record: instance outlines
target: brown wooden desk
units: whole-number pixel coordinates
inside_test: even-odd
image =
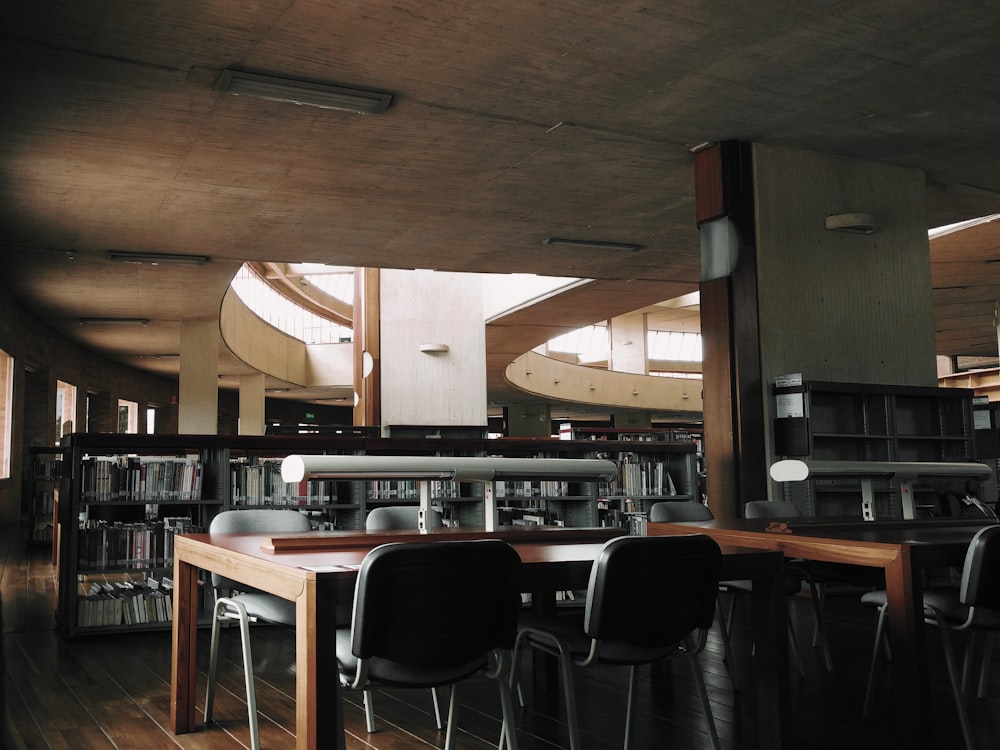
[[[650,535],[704,532],[721,543],[781,551],[786,557],[883,568],[889,606],[888,631],[893,654],[892,675],[892,696],[898,744],[911,748],[929,747],[932,741],[928,675],[922,607],[922,572],[928,569],[962,564],[969,543],[975,532],[991,521],[974,519],[843,522],[804,520],[780,525],[764,519],[722,520],[679,524],[652,523],[647,526]]]
[[[593,561],[605,540],[622,533],[611,529],[506,529],[491,533],[463,528],[428,532],[319,533],[307,535],[205,534],[180,535],[175,539],[173,645],[171,687],[171,729],[178,734],[196,730],[197,640],[197,594],[199,569],[216,572],[296,602],[296,745],[299,750],[344,747],[342,710],[338,695],[338,678],[332,634],[338,592],[350,591],[359,565],[369,550],[385,542],[494,537],[504,538],[514,546],[523,561],[523,590],[540,596],[561,589],[586,588]],[[787,748],[783,719],[788,705],[787,642],[784,628],[785,602],[781,584],[783,565],[781,555],[767,551],[725,549],[722,577],[750,577],[756,581],[754,610],[760,663],[770,665],[758,683],[761,747]]]

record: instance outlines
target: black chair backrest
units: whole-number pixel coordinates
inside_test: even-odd
[[[419,506],[388,506],[378,507],[369,512],[365,522],[366,531],[375,531],[417,529],[419,524]],[[441,528],[443,524],[440,513],[430,508],[425,519],[425,529]]]
[[[308,532],[312,529],[307,516],[294,510],[260,509],[253,509],[225,511],[218,514],[211,520],[209,533],[259,533]],[[213,572],[212,585],[216,588],[226,588],[249,592],[258,590]]]
[[[968,605],[992,609],[1000,611],[1000,525],[990,525],[978,531],[970,543],[964,565],[960,593],[961,601]]]
[[[357,658],[379,658],[419,668],[439,669],[468,664],[498,648],[511,649],[515,640],[520,606],[521,561],[514,548],[502,540],[464,540],[456,541],[399,543],[382,545],[372,550],[364,559],[357,578],[352,635],[352,651]]]
[[[592,568],[585,613],[584,630],[590,638],[615,641],[647,648],[670,646],[681,641],[694,630],[710,628],[714,619],[721,552],[717,543],[705,534],[678,536],[620,537],[607,542]]]
[[[714,520],[714,515],[708,507],[699,502],[671,501],[656,502],[650,509],[648,521],[653,522],[672,522],[705,521]]]
[[[747,519],[776,519],[776,520],[801,517],[802,513],[794,503],[787,501],[750,501],[745,504],[744,509],[744,517]]]

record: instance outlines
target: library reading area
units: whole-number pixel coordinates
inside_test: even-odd
[[[176,3],[16,3],[4,17],[0,133],[0,750],[47,748],[639,750],[841,750],[845,747],[984,748],[1000,747],[1000,683],[993,646],[1000,627],[998,487],[1000,468],[1000,155],[996,69],[1000,8],[883,1],[776,5],[511,0],[489,7],[409,1]]]

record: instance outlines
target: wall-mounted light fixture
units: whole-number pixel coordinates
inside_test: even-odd
[[[604,250],[619,251],[623,250],[632,251],[637,251],[641,249],[642,245],[630,243],[624,243],[609,241],[600,241],[577,239],[558,237],[547,237],[542,240],[542,244],[547,245],[563,245],[573,247],[597,250]]]
[[[423,353],[433,354],[438,353],[447,353],[449,350],[449,345],[442,343],[420,343],[419,350]]]
[[[827,230],[858,234],[872,234],[877,228],[876,219],[872,214],[864,213],[844,213],[826,216],[825,227]]]
[[[318,108],[345,111],[360,114],[376,114],[385,111],[392,101],[392,95],[384,92],[371,91],[315,82],[298,80],[226,69],[219,80],[220,89],[230,94]]]
[[[151,252],[140,252],[113,250],[108,250],[105,257],[112,262],[159,265],[171,264],[178,265],[194,265],[201,266],[211,261],[211,257],[204,255],[197,255]]]

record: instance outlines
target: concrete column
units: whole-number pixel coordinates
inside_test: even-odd
[[[487,427],[485,332],[482,281],[477,275],[382,269],[380,273],[381,411],[383,430],[394,425]]]
[[[202,320],[182,320],[181,325],[178,430],[180,434],[206,434],[213,435],[218,433],[218,367],[219,323],[217,319]]]
[[[614,318],[610,322],[610,346],[609,369],[616,372],[623,372],[648,375],[647,336],[648,327],[645,313],[632,313]]]
[[[261,373],[249,375],[241,375],[239,382],[239,435],[265,435],[265,376]]]
[[[718,516],[738,515],[744,502],[771,496],[767,468],[774,459],[771,423],[775,413],[771,388],[777,375],[801,372],[803,379],[897,385],[936,385],[936,372],[929,255],[923,174],[917,170],[814,153],[727,141],[697,154],[695,163],[696,211],[702,242],[701,306],[704,348],[705,442],[710,504]],[[866,213],[872,221],[871,234],[827,229],[829,217]]]

